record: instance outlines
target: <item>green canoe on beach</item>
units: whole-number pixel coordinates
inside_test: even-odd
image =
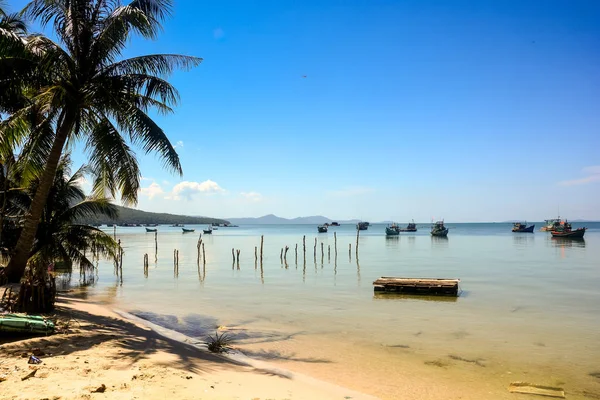
[[[0,314],[0,334],[15,334],[38,335],[47,335],[53,333],[54,329],[54,323],[40,316],[30,316],[23,314]]]

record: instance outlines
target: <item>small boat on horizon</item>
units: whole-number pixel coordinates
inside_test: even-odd
[[[145,228],[147,233],[153,232],[157,232],[157,229],[155,228],[146,228],[148,227]]]
[[[527,226],[527,222],[518,222],[513,224],[512,232],[523,233],[533,233],[535,226],[536,225]]]
[[[393,223],[392,224],[388,226],[385,228],[386,236],[398,236],[401,230],[399,226],[397,224]]]
[[[186,225],[176,223],[176,224],[171,225],[171,227],[183,227]]]
[[[431,230],[431,235],[437,237],[446,237],[448,234],[449,229],[444,226],[444,221],[442,220],[434,223]]]
[[[340,225],[339,223],[334,221],[335,222],[332,222],[328,225],[333,226],[340,226]]]
[[[191,233],[195,231],[195,229],[190,229],[182,228],[183,233]]]
[[[367,230],[370,224],[368,223],[370,222],[359,222],[357,225],[357,230]]]
[[[413,219],[412,222],[408,224],[406,228],[402,229],[399,229],[400,232],[417,232],[417,227]]]
[[[327,233],[328,229],[327,224],[323,225],[319,225],[318,228],[318,232],[321,233]]]

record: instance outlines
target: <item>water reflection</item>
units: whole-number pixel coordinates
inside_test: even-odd
[[[401,294],[397,293],[383,292],[374,292],[373,299],[380,300],[396,301],[405,300],[410,300],[441,302],[446,302],[450,303],[457,302],[459,297],[449,296],[435,296],[415,295]]]
[[[433,249],[434,248],[448,248],[449,239],[446,237],[431,236],[431,241]]]
[[[517,234],[513,235],[513,243],[514,243],[516,247],[524,247],[533,246],[534,244],[534,235],[526,234]]]
[[[582,239],[575,239],[559,238],[554,237],[550,238],[551,247],[566,248],[573,248],[571,247],[585,248],[585,241],[582,237]]]
[[[398,236],[386,236],[386,240],[385,241],[386,247],[390,247],[395,248],[399,246],[400,241],[400,237]]]

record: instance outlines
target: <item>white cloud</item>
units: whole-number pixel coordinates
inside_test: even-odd
[[[223,37],[224,35],[224,30],[221,28],[217,28],[213,30],[213,36],[215,39],[219,39]]]
[[[224,189],[220,187],[217,183],[211,180],[205,180],[207,181],[199,182],[183,181],[174,186],[172,193],[172,198],[176,200],[183,198],[191,200],[194,195],[202,193],[206,194],[221,193],[225,191]]]
[[[326,193],[330,196],[337,197],[352,197],[359,196],[373,192],[374,192],[374,188],[357,186],[355,187],[350,187],[340,190],[330,191]]]
[[[142,196],[146,196],[150,198],[151,199],[157,196],[161,196],[165,193],[164,191],[158,183],[152,182],[148,187],[140,189],[140,193]]]
[[[184,145],[183,141],[179,140],[180,141],[177,141],[175,145],[172,147],[177,148],[183,148],[184,146]]]
[[[262,200],[264,198],[263,197],[260,193],[254,192],[241,192],[240,195],[241,196],[250,201],[254,202],[258,202]]]
[[[154,181],[154,178],[148,177],[144,177],[143,175],[140,179],[142,180],[140,181]]]
[[[588,176],[582,178],[570,180],[559,182],[559,185],[564,186],[569,186],[582,185],[594,182],[600,182],[600,166],[589,166],[582,169],[582,172]]]

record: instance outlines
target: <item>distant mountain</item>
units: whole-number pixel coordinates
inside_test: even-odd
[[[231,218],[227,219],[233,224],[242,225],[264,224],[262,225],[271,224],[321,224],[330,223],[335,221],[323,216],[315,216],[299,217],[291,219],[283,218],[271,214],[256,218]],[[358,222],[358,220],[338,221],[341,224],[347,224],[351,223],[354,224]]]
[[[114,220],[104,217],[83,218],[79,223],[92,224],[96,225],[101,224],[165,224],[207,224],[216,223],[223,224],[229,222],[226,220],[206,217],[188,216],[163,213],[155,213],[119,206],[117,206],[119,213],[119,217]]]

